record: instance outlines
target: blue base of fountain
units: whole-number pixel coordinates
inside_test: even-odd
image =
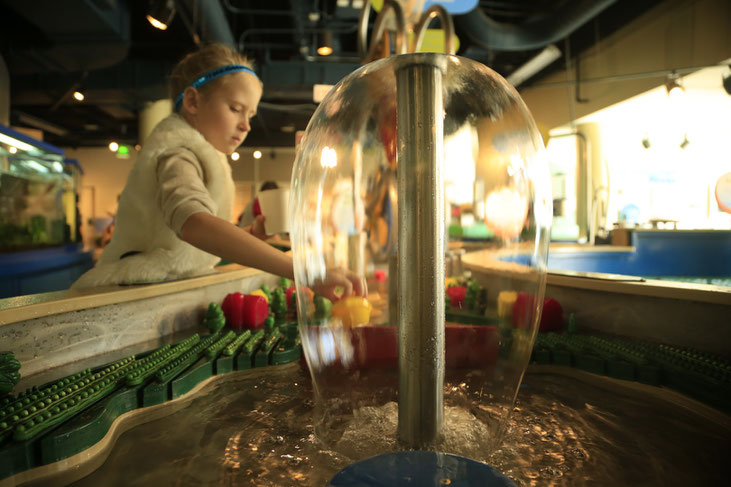
[[[349,465],[333,477],[327,487],[392,487],[410,485],[425,487],[464,487],[478,485],[485,487],[515,487],[514,483],[507,477],[489,465],[455,455],[426,451],[400,451],[380,455]]]

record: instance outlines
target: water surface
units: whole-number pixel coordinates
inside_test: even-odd
[[[503,445],[487,461],[511,477],[520,486],[700,486],[725,485],[728,477],[724,464],[731,439],[730,418],[671,391],[605,378],[556,366],[531,367],[525,376]],[[162,418],[131,429],[119,437],[105,464],[72,486],[322,486],[351,460],[321,447],[312,434],[311,413],[313,406],[309,376],[297,364],[234,373],[204,387],[188,406]],[[396,421],[394,404],[386,404],[379,413],[386,416],[380,427],[388,429]]]

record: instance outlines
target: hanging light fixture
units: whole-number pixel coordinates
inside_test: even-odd
[[[681,98],[685,91],[679,76],[673,72],[674,73],[669,74],[665,85],[668,96],[672,99],[676,99]]]
[[[147,19],[153,27],[162,30],[166,30],[172,21],[175,15],[175,9],[174,0],[158,0],[153,3],[152,7],[146,16]]]
[[[325,29],[318,34],[317,53],[322,56],[327,56],[333,53],[333,35],[331,30]]]
[[[84,100],[85,99],[85,95],[81,91],[77,90],[75,91],[74,91],[72,95],[74,99],[80,102]]]

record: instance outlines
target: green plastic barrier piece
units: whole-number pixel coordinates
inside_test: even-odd
[[[139,385],[148,378],[154,375],[159,370],[201,341],[200,335],[196,333],[182,342],[166,351],[165,353],[146,359],[145,363],[143,364],[127,377],[126,382],[128,386]]]
[[[171,380],[193,363],[197,361],[203,351],[220,337],[220,334],[212,334],[202,339],[190,349],[161,366],[155,373],[155,380],[148,383],[143,387],[140,394],[142,407],[147,407],[163,403],[172,398],[172,393]]]
[[[279,343],[272,352],[271,357],[271,365],[279,365],[299,360],[302,352],[300,336],[297,336],[293,339],[287,339],[286,335]]]
[[[236,338],[223,349],[223,355],[228,356],[233,356],[243,345],[247,341],[251,335],[251,330],[246,329],[243,333],[239,334]]]
[[[130,388],[124,387],[93,404],[81,414],[77,414],[50,432],[40,437],[41,463],[47,464],[62,460],[85,450],[104,438],[112,424],[117,417],[140,406],[138,394],[139,386]]]
[[[191,390],[202,381],[207,379],[214,375],[213,361],[206,357],[204,357],[194,363],[183,372],[171,381],[171,398],[174,399],[183,395]]]
[[[236,338],[236,334],[233,330],[229,330],[224,336],[208,347],[205,351],[205,355],[210,359],[214,358],[229,344]]]
[[[121,378],[125,375],[128,368],[134,362],[134,357],[128,357],[105,368],[84,379],[82,383],[74,384],[44,400],[42,408],[32,406],[20,412],[21,419],[14,430],[14,440],[19,441],[26,440],[38,434],[76,414],[119,387]]]
[[[234,357],[244,344],[251,336],[251,330],[246,329],[243,333],[239,334],[236,338],[223,349],[222,353],[215,361],[214,365],[216,374],[222,374],[232,372],[235,368],[235,361]]]
[[[157,382],[167,382],[184,370],[190,365],[198,360],[199,356],[211,346],[218,342],[222,337],[218,334],[212,334],[198,343],[192,348],[159,368],[155,375]],[[230,334],[235,332],[230,332],[225,336],[231,336]]]
[[[1,424],[8,423],[9,419],[19,411],[32,406],[38,406],[41,401],[45,402],[48,395],[67,387],[76,385],[82,382],[92,374],[89,368],[71,376],[62,379],[53,384],[46,386],[42,388],[34,387],[20,394],[15,398],[3,402],[3,406],[0,412],[0,444],[5,429]]]
[[[33,439],[21,442],[12,442],[0,449],[0,481],[5,478],[25,471],[35,467],[40,466],[36,460],[36,456],[34,453],[37,449],[36,441]]]
[[[235,370],[234,357],[230,356],[226,356],[222,354],[214,361],[214,374],[219,375],[229,373]]]
[[[270,364],[270,356],[272,351],[282,336],[282,335],[278,328],[275,328],[269,335],[259,348],[254,357],[254,367],[261,367]]]
[[[252,336],[249,339],[243,346],[240,353],[236,357],[236,370],[242,370],[252,368],[253,364],[253,356],[255,351],[265,339],[265,330],[262,329],[258,331]]]

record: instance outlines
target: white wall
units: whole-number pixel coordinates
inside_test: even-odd
[[[679,99],[670,99],[663,85],[641,95],[600,111],[585,118],[598,126],[602,143],[602,161],[609,170],[609,195],[608,224],[617,221],[617,214],[625,205],[634,204],[641,208],[641,220],[660,219],[679,220],[681,228],[731,228],[731,216],[720,212],[713,196],[717,180],[726,172],[731,172],[731,163],[729,157],[731,130],[727,118],[731,111],[731,96],[722,88],[722,77],[731,75],[731,70],[725,66],[703,70],[685,77],[681,81],[685,88],[685,95]],[[649,148],[643,147],[642,140],[648,141]],[[687,145],[680,147],[685,140]]]
[[[557,127],[654,88],[663,82],[667,72],[674,69],[700,67],[713,65],[731,57],[731,3],[727,0],[666,0],[581,54],[579,96],[586,101],[577,103],[574,65],[567,71],[563,70],[519,91],[537,122],[549,128]],[[565,52],[565,46],[559,42],[558,47]]]

